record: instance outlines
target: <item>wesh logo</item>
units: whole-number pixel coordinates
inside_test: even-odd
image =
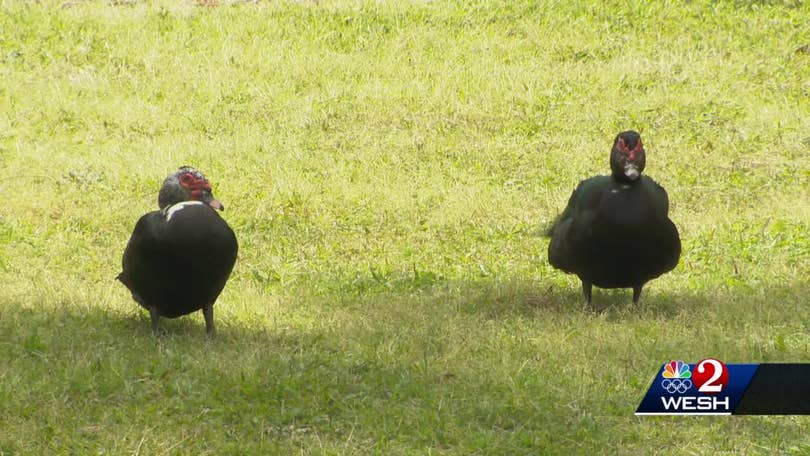
[[[731,412],[731,402],[727,396],[721,398],[717,396],[728,383],[728,369],[723,362],[710,357],[696,364],[694,376],[687,363],[686,365],[683,361],[671,361],[664,366],[664,371],[661,375],[661,386],[669,395],[661,395],[661,403],[666,411],[694,411]],[[712,394],[706,397],[702,394]]]
[[[660,381],[661,393],[659,397],[664,412],[676,413],[683,412],[706,412],[731,413],[731,404],[728,395],[721,394],[729,381],[728,367],[717,359],[709,358],[701,361],[692,368],[681,361],[672,361],[666,364],[661,372]]]
[[[707,358],[696,364],[687,364],[681,361],[671,361],[660,366],[636,411],[636,415],[731,415],[741,410],[741,414],[757,414],[764,410],[786,410],[803,412],[805,409],[795,405],[805,397],[810,405],[810,382],[805,393],[797,392],[795,385],[798,378],[810,378],[810,365],[787,364],[783,365],[727,364],[713,358]],[[747,402],[743,402],[744,395],[747,399],[750,385],[753,392]],[[757,382],[752,381],[756,375],[760,375]],[[759,369],[765,365],[762,376]],[[774,397],[766,401],[765,397]],[[810,414],[809,406],[806,414]]]

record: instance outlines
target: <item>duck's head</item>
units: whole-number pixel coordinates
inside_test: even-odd
[[[634,182],[639,178],[645,166],[646,156],[639,133],[634,131],[625,131],[618,134],[615,139],[613,145],[610,158],[610,165],[614,179],[620,182]]]
[[[214,209],[219,210],[224,210],[224,206],[213,196],[210,183],[201,172],[194,168],[189,166],[182,166],[174,173],[168,176],[164,181],[158,196],[158,202],[160,209],[185,201],[199,201],[209,205]]]

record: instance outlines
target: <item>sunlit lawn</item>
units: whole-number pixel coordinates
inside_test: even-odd
[[[805,2],[306,2],[268,2],[199,7],[190,2],[1,2],[0,9],[0,454],[598,454],[705,454],[720,450],[757,454],[810,453],[808,417],[639,418],[632,414],[661,363],[677,358],[692,362],[711,356],[730,362],[810,362],[810,5]],[[647,150],[647,173],[665,187],[684,243],[681,265],[648,285],[638,306],[631,305],[631,290],[595,290],[593,307],[584,306],[578,280],[548,266],[544,232],[581,179],[608,171],[608,152],[617,131],[639,129]],[[163,322],[166,335],[153,337],[147,315],[115,280],[124,246],[139,215],[154,209],[161,179],[184,163],[205,171],[240,242],[240,256],[231,280],[214,308],[219,334],[207,340],[201,314]]]

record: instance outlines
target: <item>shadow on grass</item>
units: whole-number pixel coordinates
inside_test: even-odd
[[[416,302],[425,302],[437,305],[451,305],[461,313],[479,315],[485,318],[499,318],[517,315],[531,318],[546,315],[607,314],[609,318],[618,319],[637,314],[653,317],[672,318],[684,313],[696,312],[725,303],[731,304],[743,302],[772,302],[776,306],[796,304],[810,294],[810,284],[799,282],[755,286],[742,283],[731,283],[715,287],[700,284],[687,287],[682,283],[668,288],[655,279],[646,285],[638,304],[632,303],[632,289],[606,289],[594,287],[591,304],[585,303],[578,278],[566,280],[559,274],[547,279],[521,278],[510,277],[499,279],[490,277],[467,280],[435,280],[419,287],[405,279],[387,288],[365,288],[359,293],[344,291],[336,296],[320,297],[325,301],[337,301],[347,305],[378,300],[396,302],[406,305]],[[338,289],[335,285],[326,289]]]
[[[307,305],[320,308],[318,316],[344,312],[334,325],[256,324],[243,326],[227,319],[228,312],[217,312],[218,335],[207,339],[201,317],[160,320],[166,334],[156,337],[151,333],[148,315],[132,302],[132,310],[109,309],[68,303],[60,307],[36,309],[24,305],[0,319],[0,342],[5,348],[0,358],[11,374],[3,377],[4,400],[3,411],[35,430],[44,423],[52,430],[92,426],[119,440],[131,429],[153,428],[156,443],[184,433],[203,437],[188,448],[201,451],[206,442],[214,441],[217,452],[243,450],[258,442],[278,442],[295,447],[345,448],[347,434],[353,436],[352,451],[383,451],[396,447],[410,452],[433,448],[461,448],[465,453],[500,448],[513,454],[601,447],[623,432],[624,420],[605,425],[594,419],[600,407],[629,411],[636,399],[615,392],[608,403],[594,397],[596,386],[549,373],[576,347],[559,347],[563,355],[539,355],[511,330],[524,326],[510,324],[470,334],[472,348],[464,347],[458,336],[482,326],[476,320],[542,319],[551,315],[569,325],[569,317],[588,312],[577,289],[539,281],[483,280],[476,282],[444,282],[425,289],[371,294],[327,299],[315,298]],[[639,312],[652,319],[667,318],[713,305],[717,299],[730,301],[750,299],[747,291],[718,290],[715,294],[692,292],[669,294],[654,290],[633,307],[628,290],[600,291],[595,302],[607,304],[608,319],[624,320]],[[806,284],[760,289],[760,295],[795,302],[808,291]],[[792,434],[803,433],[801,421],[787,427]],[[751,435],[757,422],[734,431]],[[489,336],[508,334],[491,347]],[[73,438],[87,449],[86,435]],[[99,447],[112,445],[99,434]],[[147,440],[144,450],[158,448]]]
[[[212,451],[244,450],[257,442],[279,441],[307,446],[313,444],[347,448],[346,436],[354,435],[353,451],[388,448],[462,447],[478,451],[490,445],[494,435],[523,434],[526,442],[549,441],[553,430],[545,429],[562,410],[549,414],[549,407],[539,409],[534,401],[552,400],[536,379],[527,382],[519,396],[532,396],[533,401],[503,396],[511,387],[494,373],[480,372],[468,377],[439,361],[438,355],[426,360],[410,356],[415,339],[393,341],[404,350],[384,353],[390,343],[372,330],[366,336],[344,328],[299,330],[287,328],[243,328],[223,321],[215,338],[206,338],[203,322],[188,318],[163,322],[166,334],[156,337],[151,332],[148,318],[137,313],[67,305],[61,308],[40,310],[24,307],[0,321],[0,341],[5,349],[0,361],[14,374],[0,379],[4,391],[17,384],[15,395],[5,395],[2,410],[35,435],[43,425],[51,437],[67,439],[66,449],[94,447],[87,439],[97,440],[99,447],[122,444],[126,431],[149,428],[155,442],[186,434],[214,437],[217,445],[205,447],[205,437],[185,449]],[[75,428],[87,428],[89,435],[68,436]],[[151,448],[148,440],[141,451]]]

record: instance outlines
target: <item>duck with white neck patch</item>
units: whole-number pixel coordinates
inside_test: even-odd
[[[217,212],[224,210],[224,206],[213,196],[209,181],[195,168],[184,166],[165,179],[158,197],[159,210],[145,214],[138,221],[125,250],[122,261],[122,271],[117,277],[131,292],[133,299],[150,312],[153,331],[157,332],[160,317],[174,318],[200,310],[204,312],[207,334],[214,334],[213,305],[226,284],[236,260],[238,248],[235,234]]]

